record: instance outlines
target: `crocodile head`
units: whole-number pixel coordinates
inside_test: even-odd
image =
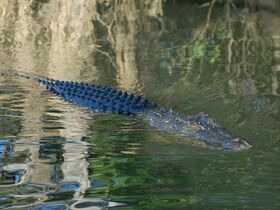
[[[223,147],[223,149],[230,150],[238,151],[240,150],[249,149],[251,146],[247,141],[236,136],[230,133],[222,127],[217,124],[213,119],[208,117],[205,113],[200,113],[195,116],[194,116],[192,120],[200,129],[198,129],[196,133],[196,137],[201,139],[208,143],[219,145]]]
[[[251,146],[248,142],[242,139],[231,134],[223,128],[216,123],[212,118],[209,118],[205,113],[200,113],[194,116],[191,116],[180,114],[171,110],[165,110],[157,111],[152,111],[146,112],[151,126],[164,131],[171,133],[179,134],[180,135],[202,140],[202,141],[212,145],[216,145],[226,150],[231,150],[236,151],[250,148]]]
[[[240,151],[239,150],[249,149],[251,146],[246,140],[240,138],[233,135],[229,133],[225,129],[217,127],[201,126],[200,130],[197,131],[194,137],[198,139],[200,139],[207,143],[219,146],[226,150]]]
[[[224,146],[225,149],[238,151],[241,150],[248,149],[252,147],[252,145],[247,142],[248,141],[242,139],[238,137],[234,137],[236,138],[230,138],[229,140],[225,141]]]

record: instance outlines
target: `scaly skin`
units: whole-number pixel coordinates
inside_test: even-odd
[[[236,151],[250,148],[251,146],[248,142],[231,134],[221,127],[205,114],[203,112],[196,115],[183,115],[168,109],[157,109],[157,106],[155,102],[149,104],[147,99],[142,99],[142,97],[127,93],[114,88],[86,83],[82,83],[70,81],[61,81],[22,72],[9,72],[7,73],[2,73],[2,75],[18,76],[35,80],[40,84],[53,93],[60,96],[66,100],[86,107],[96,111],[109,112],[125,115],[141,115],[146,116],[151,126],[157,129],[167,132],[202,140],[207,143],[216,145],[226,150],[232,150]]]
[[[81,83],[69,81],[63,81],[55,80],[47,78],[41,78],[37,81],[44,86],[52,92],[62,97],[67,100],[72,102],[89,108],[98,111],[109,112],[126,115],[137,115],[141,113],[146,109],[152,106],[148,104],[147,99],[142,99],[141,96],[134,96],[133,94],[129,94],[113,88],[85,83]]]
[[[250,148],[251,146],[248,142],[235,136],[231,134],[223,128],[218,125],[213,119],[209,118],[206,114],[200,113],[196,115],[185,115],[177,113],[171,110],[161,108],[159,111],[149,110],[145,111],[145,115],[148,116],[149,124],[153,127],[166,132],[173,133],[184,136],[190,137],[195,139],[199,139],[209,144],[216,145],[226,150],[232,150],[236,151]]]

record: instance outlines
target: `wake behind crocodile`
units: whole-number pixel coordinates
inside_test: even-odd
[[[66,81],[58,80],[29,73],[16,71],[10,71],[1,73],[2,76],[18,76],[23,78],[35,80],[51,92],[70,102],[83,106],[95,111],[104,112],[109,112],[124,115],[138,116],[140,115],[146,117],[151,127],[167,132],[200,140],[208,144],[212,144],[227,150],[232,150],[236,151],[250,148],[251,146],[248,142],[232,134],[217,124],[214,120],[203,113],[200,113],[196,115],[187,115],[179,113],[169,109],[157,107],[155,102],[151,102],[141,96],[132,94],[116,89],[116,88],[82,82]]]

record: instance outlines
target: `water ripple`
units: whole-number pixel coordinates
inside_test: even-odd
[[[32,169],[25,164],[7,164],[2,167],[0,172],[1,174],[1,178],[0,187],[13,187],[19,185],[21,185],[27,182],[29,177],[32,172]]]

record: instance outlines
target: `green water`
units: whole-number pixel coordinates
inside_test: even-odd
[[[112,86],[156,100],[159,105],[187,114],[206,113],[232,133],[245,139],[253,145],[250,150],[235,152],[223,151],[189,138],[169,134],[150,128],[145,118],[96,113],[60,99],[45,90],[33,81],[11,77],[0,77],[0,209],[196,209],[280,209],[280,129],[280,85],[280,60],[279,1],[269,1],[258,4],[252,1],[213,1],[209,4],[203,4],[210,1],[174,1],[148,0],[98,1],[40,0],[21,1],[11,0],[0,0],[0,72],[17,70],[24,71],[59,79],[92,82]]]

